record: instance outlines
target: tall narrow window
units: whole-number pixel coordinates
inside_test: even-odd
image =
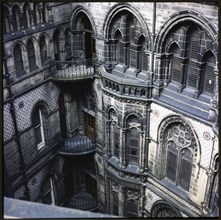
[[[43,35],[40,39],[40,54],[41,58],[42,66],[46,64],[47,62],[47,50],[45,38]]]
[[[22,53],[21,48],[19,45],[16,45],[14,48],[14,49],[13,53],[14,57],[15,68],[16,74],[18,77],[22,75],[23,73],[24,68],[23,65]]]
[[[12,22],[13,30],[16,31],[20,30],[20,23],[19,12],[19,8],[16,6],[14,6],[12,10],[13,17],[12,18]]]
[[[127,140],[128,156],[128,161],[130,164],[139,165],[139,159],[140,149],[139,138],[139,134],[136,128],[131,128],[127,133]]]
[[[187,84],[188,86],[193,88],[196,89],[198,77],[198,73],[199,69],[198,70],[197,62],[199,54],[199,50],[200,36],[199,31],[197,28],[191,27],[194,28],[192,32],[190,33],[189,38],[189,60],[188,69]]]
[[[204,93],[208,95],[212,96],[214,92],[215,80],[214,68],[215,64],[215,58],[213,54],[209,50],[209,52],[205,54],[203,58],[203,62],[205,62],[204,69],[203,67],[202,74],[203,75],[202,77],[201,88],[203,92]]]
[[[116,30],[114,38],[117,40],[115,47],[116,46],[115,54],[115,58],[116,62],[121,63],[123,63],[124,58],[123,55],[123,47],[121,42],[122,38],[122,36],[119,30]]]
[[[175,42],[174,44],[172,44],[170,48],[169,53],[172,53],[171,66],[171,73],[172,81],[175,82],[180,83],[181,81],[181,77],[182,73],[180,56],[180,51],[178,46]]]
[[[43,189],[43,198],[42,196],[43,203],[53,205],[55,205],[55,199],[54,192],[53,179],[51,175],[50,177],[46,178],[44,182]]]
[[[137,69],[146,71],[148,70],[148,57],[146,53],[145,52],[145,37],[142,35],[141,35],[138,40],[138,44],[139,48],[138,51],[138,65]]]
[[[39,108],[38,108],[35,113],[33,117],[33,126],[34,126],[36,142],[38,150],[39,150],[43,147],[45,146],[45,138],[43,125],[43,121],[42,110]]]
[[[70,30],[66,30],[65,35],[65,42],[66,54],[66,58],[67,58],[71,57],[72,53],[71,52],[71,35]]]
[[[188,129],[181,124],[174,124],[168,132],[167,141],[166,146],[167,144],[167,150],[166,171],[166,177],[170,180],[177,186],[179,186],[185,190],[188,191],[190,182],[192,167],[193,155],[193,146],[191,146],[192,140],[192,135],[188,130]]]
[[[29,40],[27,44],[28,59],[29,63],[29,67],[30,71],[32,71],[36,69],[37,68],[36,63],[35,51],[34,46],[32,40]]]

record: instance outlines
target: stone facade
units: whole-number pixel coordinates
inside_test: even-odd
[[[2,4],[3,14],[3,90],[4,172],[5,196],[38,202],[129,217],[215,217],[219,216],[218,201],[218,139],[218,3],[152,2],[141,2],[119,3],[115,2],[55,3],[44,3],[7,3]]]

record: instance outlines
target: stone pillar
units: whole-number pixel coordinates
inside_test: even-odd
[[[122,128],[122,142],[121,147],[122,151],[121,155],[122,159],[122,165],[121,163],[122,168],[125,168],[127,164],[126,159],[126,129],[124,128]]]
[[[53,23],[52,14],[51,7],[48,6],[47,10],[48,8],[48,22]]]
[[[105,154],[106,154],[109,159],[111,155],[110,144],[110,128],[111,120],[106,120],[105,131]]]
[[[40,24],[43,24],[44,23],[43,18],[43,8],[42,3],[39,4],[41,4],[39,8]]]

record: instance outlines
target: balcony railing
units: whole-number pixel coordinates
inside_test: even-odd
[[[64,140],[64,144],[62,148],[59,151],[60,154],[63,155],[71,155],[69,156],[78,155],[83,155],[88,154],[95,151],[96,146],[94,140],[87,137],[87,136],[78,135],[71,139],[68,139]]]
[[[55,80],[69,81],[74,80],[80,80],[84,79],[93,78],[93,77],[95,73],[94,68],[94,64],[93,59],[82,60],[76,59],[75,60],[69,61],[54,61],[54,67],[55,67],[52,74],[52,78]]]

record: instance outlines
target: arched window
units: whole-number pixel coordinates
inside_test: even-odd
[[[146,53],[145,52],[145,37],[142,35],[141,35],[138,40],[138,63],[137,70],[138,68],[141,72],[142,70],[147,71],[148,69],[148,57]]]
[[[14,57],[14,61],[16,74],[18,77],[22,75],[23,75],[24,71],[23,63],[22,54],[21,47],[18,45],[17,44],[14,48],[13,53]]]
[[[24,28],[26,28],[30,27],[30,16],[29,15],[30,7],[28,3],[25,3],[23,9],[24,12],[23,19]]]
[[[41,36],[39,43],[40,45],[40,54],[41,58],[42,66],[46,64],[47,62],[47,50],[46,41],[44,36]]]
[[[202,68],[202,73],[201,80],[202,78],[201,85],[201,91],[206,94],[210,96],[212,96],[214,92],[215,80],[214,68],[215,64],[215,58],[211,51],[208,51],[203,57],[202,61],[205,63],[203,69]]]
[[[191,25],[189,36],[187,36],[188,38],[188,47],[189,45],[188,55],[189,59],[188,64],[188,69],[187,80],[186,85],[192,88],[196,89],[197,85],[198,75],[199,69],[197,65],[197,63],[199,56],[199,51],[200,35],[199,31],[197,27],[192,27]]]
[[[29,67],[30,71],[32,71],[36,69],[37,68],[36,63],[35,51],[33,41],[31,40],[29,40],[27,44],[27,51],[28,55]]]
[[[61,47],[60,43],[61,45],[60,39],[61,41],[61,34],[59,30],[55,30],[57,31],[55,32],[53,37],[54,47],[55,60],[60,60],[61,58],[61,48],[59,47]]]
[[[9,12],[7,7],[3,7],[3,19],[4,17],[3,24],[3,34],[11,33],[10,32],[10,27],[8,17],[9,16]]]
[[[138,131],[138,128],[140,124],[138,120],[135,116],[130,116],[127,120],[127,127],[126,138],[127,158],[127,162],[131,164],[138,165],[139,165],[140,149],[140,135]]]
[[[35,133],[35,137],[36,143],[38,150],[39,150],[45,146],[45,140],[44,123],[43,125],[44,117],[42,108],[38,107],[35,111],[33,116],[32,121]]]
[[[16,31],[20,30],[20,21],[19,14],[19,10],[18,6],[14,6],[12,10],[13,17],[12,18],[12,22],[13,30]]]
[[[46,179],[44,180],[42,192],[42,199],[43,203],[53,205],[55,205],[55,190],[54,183],[55,175],[51,175],[51,176],[46,177]]]
[[[113,109],[110,113],[110,118],[111,122],[110,127],[110,137],[111,149],[113,153],[113,156],[117,157],[118,158],[119,158],[120,144],[120,133],[117,123],[118,122],[116,113]]]
[[[132,57],[131,56],[131,52],[130,47],[131,43],[135,36],[134,17],[130,14],[129,13],[126,19],[126,41],[129,42],[126,46],[126,57],[125,64],[129,67],[131,66],[136,68],[135,63],[133,62],[131,62],[131,58],[134,58]]]
[[[181,68],[180,51],[180,50],[177,44],[175,43],[174,43],[170,46],[169,53],[171,53],[172,54],[171,59],[171,78],[173,82],[177,83],[181,83],[182,70]]]
[[[183,124],[179,123],[175,123],[169,129],[167,134],[165,134],[165,142],[167,151],[166,168],[166,177],[171,181],[177,186],[179,186],[185,190],[188,191],[190,182],[192,167],[193,157],[193,147],[191,146],[192,140],[192,135],[191,133]]]
[[[122,37],[121,32],[118,30],[116,30],[114,37],[115,41],[116,39],[117,41],[115,45],[116,48],[115,53],[115,61],[119,63],[123,63],[124,61],[124,56],[122,41],[121,43]]]

